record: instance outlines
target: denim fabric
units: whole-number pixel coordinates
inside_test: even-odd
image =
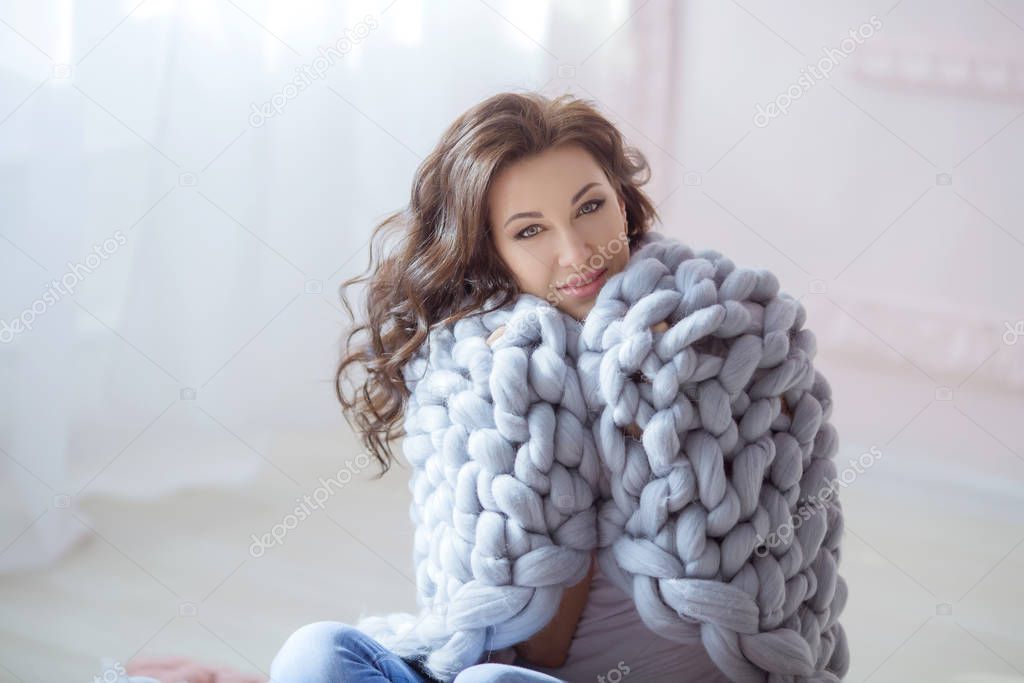
[[[271,683],[430,683],[434,681],[415,662],[405,660],[350,624],[334,621],[322,621],[305,625],[292,633],[275,657],[271,665]],[[453,683],[561,683],[560,679],[542,673],[511,665],[492,663],[484,663],[469,667],[458,674]]]

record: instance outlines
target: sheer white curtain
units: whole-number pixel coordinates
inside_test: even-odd
[[[617,57],[636,48],[635,36],[614,32],[642,3],[611,2],[603,13],[570,2],[556,15],[550,5],[463,3],[429,11],[420,0],[392,2],[132,2],[19,6],[4,9],[0,31],[0,311],[5,331],[0,353],[3,390],[0,440],[0,572],[45,567],[89,536],[88,498],[114,496],[148,501],[195,486],[242,486],[268,466],[289,478],[289,460],[303,454],[275,451],[275,439],[285,432],[336,428],[341,420],[331,386],[341,332],[338,285],[365,267],[370,229],[407,200],[412,172],[448,123],[470,105],[500,90],[537,89],[552,94],[567,90],[602,100],[628,79],[631,64]],[[589,63],[587,79],[571,67]]]
[[[24,570],[52,562],[89,533],[81,501],[91,496],[120,496],[148,500],[195,486],[240,486],[269,465],[290,476],[269,452],[272,432],[336,420],[328,383],[338,331],[334,289],[357,264],[371,216],[402,197],[381,175],[405,178],[414,156],[382,147],[382,138],[356,134],[353,110],[323,86],[286,102],[276,120],[253,120],[250,111],[282,90],[297,65],[311,63],[315,49],[380,9],[374,4],[331,9],[326,2],[306,6],[307,27],[290,25],[284,4],[265,5],[258,20],[230,3],[109,3],[97,9],[64,3],[52,8],[27,4],[5,11],[0,106],[0,184],[3,195],[0,304],[5,325],[0,360],[4,381],[0,469],[0,571]],[[351,74],[360,44],[331,64],[337,90]],[[368,169],[347,161],[383,157]]]
[[[229,113],[202,100],[213,86],[238,91],[255,81],[261,70],[214,74],[202,67],[229,45],[188,41],[200,18],[210,26],[216,17],[142,6],[129,19],[137,30],[107,30],[132,9],[113,2],[97,15],[66,3],[54,8],[23,6],[8,17],[11,26],[4,44],[4,121],[0,129],[4,199],[2,234],[4,338],[0,358],[5,376],[0,541],[0,570],[27,569],[51,561],[88,533],[79,500],[92,495],[115,495],[149,499],[189,486],[239,484],[258,471],[268,442],[254,404],[236,400],[231,394],[254,387],[243,345],[276,311],[303,290],[303,277],[253,237],[261,231],[271,243],[286,227],[252,220],[268,213],[270,175],[231,176],[274,153],[275,139],[255,136],[232,157],[210,162],[223,145],[212,144],[223,128],[203,119]],[[245,186],[249,201],[240,206],[229,190]]]

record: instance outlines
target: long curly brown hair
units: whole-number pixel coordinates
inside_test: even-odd
[[[366,449],[379,461],[382,477],[394,461],[390,442],[405,435],[401,421],[409,394],[401,371],[436,324],[448,324],[470,314],[493,310],[513,301],[520,293],[516,279],[498,255],[492,240],[487,197],[492,178],[507,165],[562,144],[577,144],[588,150],[626,204],[628,242],[632,250],[655,219],[660,220],[653,203],[640,188],[650,180],[650,166],[641,151],[625,144],[619,131],[590,101],[566,94],[551,98],[532,92],[505,92],[487,98],[456,118],[415,172],[408,206],[386,217],[371,234],[368,270],[340,284],[340,297],[352,322],[336,374],[335,391],[346,420],[357,430]],[[350,286],[366,282],[365,313],[357,319],[346,292]],[[381,244],[390,235],[397,239],[389,250]],[[492,308],[484,308],[493,295],[497,297]]]

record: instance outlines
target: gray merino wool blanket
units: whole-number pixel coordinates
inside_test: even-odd
[[[633,598],[643,622],[657,635],[685,644],[701,643],[717,666],[733,681],[840,681],[848,669],[849,652],[839,617],[847,598],[847,585],[838,572],[843,527],[834,456],[838,448],[829,383],[811,364],[817,349],[801,303],[782,291],[772,272],[739,268],[715,250],[694,251],[675,239],[648,231],[622,271],[607,280],[582,324],[542,299],[525,293],[501,309],[435,328],[403,372],[410,392],[402,451],[410,464],[418,613],[361,617],[355,625],[401,656],[423,660],[424,669],[442,681],[541,630],[557,611],[563,590],[585,578],[594,548],[602,571]],[[487,340],[499,326],[505,329],[491,345]]]

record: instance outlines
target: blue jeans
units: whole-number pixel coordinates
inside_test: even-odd
[[[322,621],[305,625],[291,634],[272,662],[270,683],[347,683],[352,682],[387,683],[431,683],[432,679],[411,662],[390,651],[368,635],[346,623],[334,621]],[[458,674],[453,683],[563,683],[561,680],[540,672],[516,666],[496,663],[483,663],[469,667]]]

